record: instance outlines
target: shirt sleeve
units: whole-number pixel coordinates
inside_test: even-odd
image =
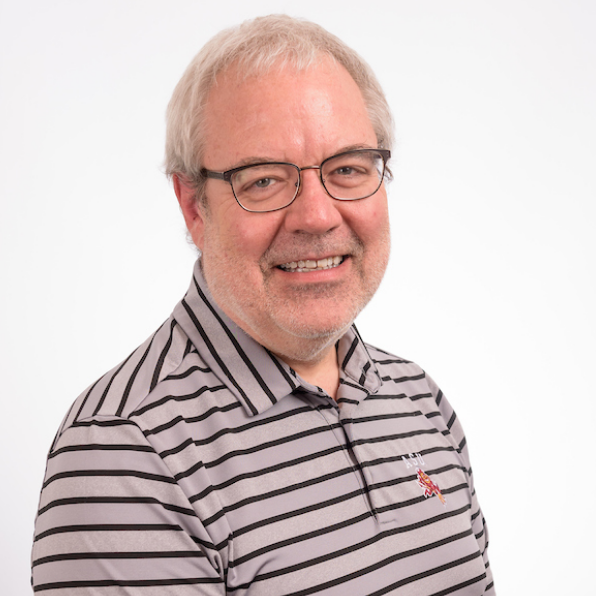
[[[32,560],[32,590],[51,596],[113,596],[177,596],[194,595],[219,596],[225,594],[226,543],[217,545],[202,524],[190,502],[160,456],[146,439],[139,427],[129,420],[115,417],[98,417],[78,422],[64,431],[56,441],[50,452],[36,520]]]
[[[461,424],[455,412],[444,395],[431,378],[426,376],[439,409],[448,429],[451,442],[460,455],[463,462],[468,479],[471,496],[471,511],[470,509],[472,528],[485,566],[487,578],[486,588],[483,594],[487,596],[496,596],[488,554],[489,537],[487,525],[478,501],[466,438]]]

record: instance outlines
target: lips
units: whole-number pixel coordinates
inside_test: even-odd
[[[288,272],[296,273],[330,269],[339,266],[344,260],[344,256],[334,256],[315,260],[309,259],[294,261],[277,266],[281,269]]]

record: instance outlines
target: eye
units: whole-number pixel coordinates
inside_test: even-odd
[[[349,161],[343,160],[345,162],[338,164],[327,172],[324,175],[326,183],[343,187],[354,187],[362,184],[365,179],[370,176],[369,172],[363,163],[358,163],[353,160]]]
[[[233,186],[237,192],[244,193],[256,193],[273,192],[280,184],[284,183],[287,176],[283,169],[275,165],[265,164],[246,168],[238,172],[232,179]]]
[[[346,176],[353,175],[357,173],[356,169],[353,166],[345,165],[334,170],[333,174],[343,175]]]
[[[253,184],[254,186],[258,188],[266,188],[270,186],[276,182],[271,178],[262,178],[258,180],[256,180]]]

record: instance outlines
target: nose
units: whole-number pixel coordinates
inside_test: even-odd
[[[332,198],[327,192],[321,182],[319,167],[306,167],[301,170],[301,180],[298,195],[292,204],[285,209],[285,225],[287,230],[291,232],[301,232],[319,235],[324,234],[340,226],[342,219],[338,206],[339,201]]]

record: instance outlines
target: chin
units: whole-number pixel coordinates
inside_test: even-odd
[[[333,341],[339,338],[350,326],[372,296],[372,292],[365,292],[360,288],[354,288],[348,287],[341,290],[344,296],[352,296],[347,300],[341,300],[340,295],[336,289],[323,291],[313,297],[312,289],[289,299],[285,296],[268,296],[266,310],[270,319],[281,332],[298,339],[309,341]]]
[[[296,339],[306,341],[321,342],[334,341],[343,335],[353,322],[360,309],[352,309],[341,317],[330,317],[328,313],[323,313],[319,316],[315,316],[305,317],[304,314],[308,312],[308,308],[300,309],[300,311],[297,316],[282,317],[278,315],[273,317],[274,321],[282,332]]]

